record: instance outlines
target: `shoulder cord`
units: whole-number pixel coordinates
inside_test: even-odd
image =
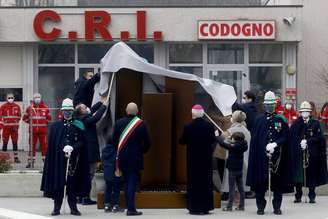
[[[73,176],[76,170],[78,162],[79,162],[79,155],[77,155],[75,165],[73,169],[72,166],[74,164],[70,163],[69,166],[68,174],[71,176]]]
[[[280,163],[281,160],[282,150],[280,146],[279,151],[279,156],[275,163],[272,161],[272,173],[277,173]]]

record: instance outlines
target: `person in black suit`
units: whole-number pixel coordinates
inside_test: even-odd
[[[116,170],[119,175],[120,170],[123,174],[125,183],[125,196],[128,216],[137,215],[142,215],[142,212],[137,211],[135,207],[135,196],[136,188],[138,180],[139,172],[144,168],[143,163],[143,154],[147,152],[150,148],[150,141],[148,132],[146,124],[142,120],[137,117],[138,111],[138,106],[134,103],[129,103],[126,108],[126,116],[120,119],[115,123],[113,131],[113,144],[117,151],[117,155]]]
[[[74,95],[73,101],[74,107],[82,103],[86,105],[86,106],[90,108],[92,104],[92,101],[94,93],[94,85],[100,81],[100,73],[98,73],[94,75],[93,72],[85,72],[75,83],[75,87],[76,91]]]
[[[94,177],[96,170],[96,165],[100,160],[99,144],[97,134],[97,130],[96,123],[101,119],[107,108],[109,103],[106,99],[108,98],[103,96],[102,102],[100,101],[94,105],[90,109],[84,104],[78,104],[76,107],[76,116],[84,125],[86,130],[85,131],[86,138],[85,140],[86,146],[88,153],[88,160],[90,168],[90,189],[89,193],[90,195],[92,181]],[[84,205],[91,205],[96,204],[96,201],[91,200],[89,195],[88,197],[82,197],[81,203]]]

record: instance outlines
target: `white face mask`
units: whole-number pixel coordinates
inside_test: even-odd
[[[305,119],[309,118],[310,114],[310,112],[301,112],[301,117],[302,115],[303,119]]]
[[[242,101],[243,104],[247,103],[246,99],[243,98]]]
[[[7,99],[8,103],[13,103],[14,101],[14,99]]]
[[[286,104],[286,109],[289,110],[293,107],[292,106],[291,104]]]
[[[35,98],[34,101],[34,103],[39,104],[41,103],[41,98]]]

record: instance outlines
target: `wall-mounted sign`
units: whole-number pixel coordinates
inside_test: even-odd
[[[60,26],[61,17],[60,14],[53,10],[42,10],[35,16],[33,24],[35,35],[40,39],[46,41],[53,41],[57,39],[62,35],[66,36],[70,41],[75,41],[78,39],[84,39],[87,41],[91,41],[95,40],[95,35],[98,34],[103,40],[108,41],[113,41],[112,35],[110,29],[110,25],[112,21],[111,14],[106,11],[99,10],[97,11],[84,11],[84,17],[85,29],[84,33],[79,33],[75,30],[71,30],[66,33],[62,33]],[[146,11],[136,11],[136,41],[143,41],[147,40],[146,21]],[[130,40],[131,38],[129,30],[122,30],[120,33],[120,39],[124,41]],[[153,40],[158,41],[162,40],[162,31],[153,31]],[[46,21],[51,22],[53,27],[50,31],[45,31],[44,24]]]
[[[271,40],[275,39],[276,32],[276,28],[275,21],[272,20],[268,21],[262,21],[258,20],[254,21],[246,20],[239,21],[239,20],[234,21],[232,20],[209,20],[205,21],[198,21],[198,39],[201,40],[262,40]]]

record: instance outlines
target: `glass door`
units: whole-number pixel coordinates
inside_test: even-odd
[[[209,68],[208,71],[208,77],[213,80],[219,82],[233,86],[235,90],[237,97],[238,100],[241,100],[244,90],[244,86],[242,85],[246,82],[243,82],[245,77],[246,77],[243,71],[241,70],[226,69],[226,70],[215,68]]]

